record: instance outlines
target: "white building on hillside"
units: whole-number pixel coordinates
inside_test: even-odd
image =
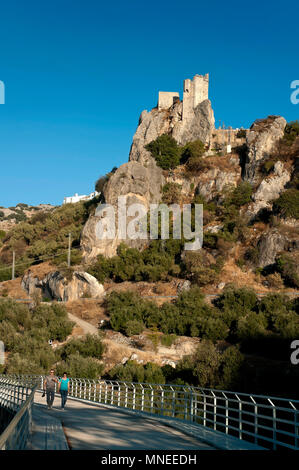
[[[64,198],[63,203],[63,204],[72,203],[76,203],[80,201],[85,200],[85,201],[90,200],[100,195],[100,192],[95,191],[88,195],[78,195],[78,193],[77,192],[74,196],[66,197]]]

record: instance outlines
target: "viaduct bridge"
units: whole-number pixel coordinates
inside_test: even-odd
[[[60,396],[56,395],[52,411],[47,409],[45,400],[42,396],[43,376],[33,376],[0,375],[0,450],[12,449],[17,450],[29,449],[34,450],[66,450],[71,449],[92,450],[217,450],[299,449],[299,400],[295,400],[186,386],[137,383],[81,379],[72,379],[68,402],[65,410],[60,409]]]

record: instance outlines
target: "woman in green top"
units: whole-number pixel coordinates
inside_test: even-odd
[[[61,396],[61,408],[64,409],[67,400],[67,396],[69,391],[69,384],[70,380],[71,379],[67,378],[67,373],[65,372],[64,371],[63,376],[59,381],[59,389]]]

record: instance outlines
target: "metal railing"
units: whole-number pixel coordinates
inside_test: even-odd
[[[151,384],[104,380],[91,380],[82,378],[70,378],[70,397],[99,403],[158,417],[164,417],[170,420],[198,425],[238,438],[269,449],[277,449],[282,448],[299,449],[299,400],[294,400],[282,398],[220,390],[178,385]],[[39,389],[43,388],[44,376],[29,376],[30,381],[39,379]]]
[[[32,406],[34,398],[34,394],[38,386],[37,382],[37,378],[29,377],[24,377],[0,376],[0,407],[15,415],[0,436],[0,450],[21,450],[26,448],[27,443],[32,424]]]

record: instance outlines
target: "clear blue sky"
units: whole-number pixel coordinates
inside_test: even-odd
[[[94,190],[94,183],[98,176],[127,161],[130,147],[141,110],[155,107],[159,90],[182,92],[183,79],[210,72],[210,97],[214,109],[217,127],[220,120],[227,125],[248,127],[256,119],[272,114],[282,115],[289,121],[299,118],[299,106],[290,103],[290,82],[299,78],[298,4],[269,1],[233,2],[163,0],[147,2],[139,0],[105,2],[88,0],[53,0],[45,2],[30,0],[0,2],[0,78],[6,85],[6,104],[0,106],[0,204],[6,207],[22,202],[33,204],[45,203],[60,204],[64,197],[75,193],[86,194]]]

